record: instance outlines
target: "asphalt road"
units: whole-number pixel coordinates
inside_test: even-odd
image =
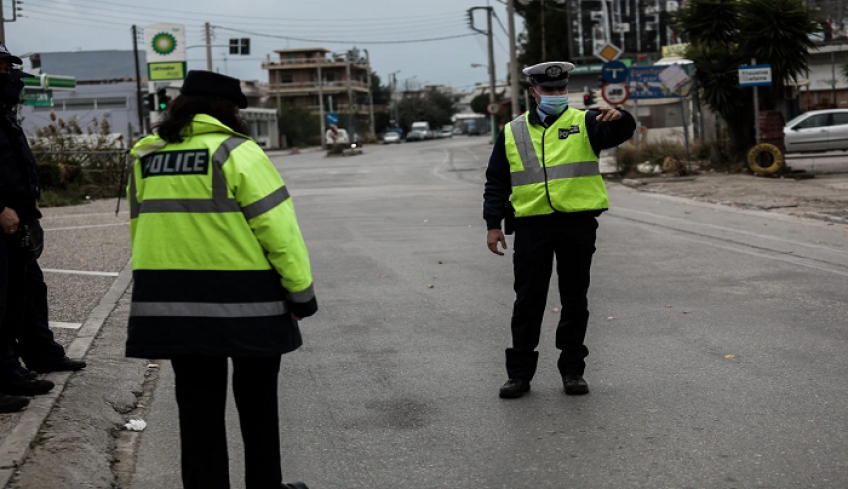
[[[602,217],[590,296],[588,380],[593,391],[587,397],[565,397],[557,371],[553,334],[559,304],[554,285],[549,298],[539,368],[531,394],[521,400],[499,400],[496,392],[505,379],[503,351],[508,344],[512,298],[511,258],[494,256],[486,248],[480,196],[489,146],[482,138],[458,138],[367,149],[362,156],[328,159],[317,153],[274,158],[291,192],[311,256],[321,311],[301,324],[306,346],[284,358],[280,384],[284,479],[305,481],[313,488],[790,488],[843,488],[848,486],[848,363],[844,354],[848,347],[848,227],[641,193],[614,184],[610,188],[613,209]],[[177,425],[172,372],[165,363],[141,440],[133,489],[180,488]],[[233,488],[242,489],[242,454],[235,407],[231,404],[229,414]]]

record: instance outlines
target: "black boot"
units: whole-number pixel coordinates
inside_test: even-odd
[[[31,397],[37,395],[45,394],[52,390],[55,386],[54,382],[47,380],[27,380],[21,377],[16,377],[5,382],[0,386],[0,390],[8,394],[18,396],[27,396]]]
[[[28,405],[30,401],[26,397],[14,396],[0,393],[0,413],[12,413],[20,411]]]
[[[525,394],[530,391],[530,382],[526,380],[516,379],[510,379],[500,388],[499,397],[507,399],[518,398],[522,397]]]
[[[88,365],[83,360],[73,359],[66,356],[60,359],[42,364],[35,364],[30,368],[38,373],[45,373],[61,371],[77,371],[83,369]]]
[[[589,393],[589,387],[581,374],[568,374],[563,377],[564,390],[567,395],[581,395]]]

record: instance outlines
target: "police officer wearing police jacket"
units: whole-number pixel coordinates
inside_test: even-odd
[[[49,392],[55,386],[51,381],[24,378],[19,370],[20,365],[14,351],[26,301],[27,267],[36,257],[32,254],[34,245],[40,243],[41,229],[38,224],[41,214],[38,208],[40,189],[36,163],[24,133],[17,121],[16,107],[23,89],[19,67],[23,63],[20,58],[11,54],[4,46],[0,45],[0,153],[0,237],[0,392],[0,412],[12,412],[20,409],[28,404],[28,400],[17,396],[33,396]]]
[[[132,150],[135,160],[128,187],[131,221],[133,287],[126,355],[137,358],[170,358],[175,374],[175,390],[179,411],[183,482],[185,489],[230,489],[225,421],[228,357],[233,361],[233,388],[245,449],[246,489],[305,488],[304,483],[282,484],[281,478],[277,386],[282,354],[295,350],[302,344],[298,321],[317,312],[309,259],[286,185],[261,148],[251,139],[236,112],[248,104],[237,79],[206,71],[190,71],[155,135],[144,138]]]
[[[595,250],[597,218],[609,205],[605,184],[599,171],[599,151],[617,146],[631,137],[636,125],[633,117],[627,111],[608,108],[584,111],[570,107],[568,99],[568,73],[575,66],[567,62],[545,62],[523,69],[531,84],[530,93],[538,105],[507,124],[497,140],[488,166],[484,197],[484,217],[488,227],[487,244],[491,252],[502,256],[507,245],[501,225],[505,218],[514,225],[514,287],[516,295],[511,322],[513,345],[506,349],[507,382],[500,389],[500,398],[517,398],[527,393],[536,370],[541,326],[546,308],[549,284],[555,256],[562,310],[556,333],[556,347],[561,350],[558,365],[566,395],[586,394],[590,391],[583,377],[588,350],[584,344],[589,314],[587,296],[590,279],[591,260]]]

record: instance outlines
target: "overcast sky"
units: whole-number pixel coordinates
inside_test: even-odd
[[[252,43],[250,56],[230,56],[224,47],[213,47],[213,58],[216,71],[240,78],[267,81],[267,72],[261,69],[261,62],[276,49],[321,46],[333,51],[341,51],[354,47],[368,50],[374,71],[386,82],[389,73],[400,70],[397,83],[447,84],[464,90],[471,88],[475,82],[488,82],[486,68],[471,68],[472,63],[487,64],[486,36],[477,35],[437,41],[402,43],[395,42],[468,35],[467,9],[487,5],[487,0],[205,0],[198,1],[178,0],[26,0],[22,6],[24,17],[6,25],[6,44],[13,53],[116,49],[132,49],[131,25],[136,24],[142,30],[145,25],[164,22],[180,23],[186,26],[188,46],[203,45],[203,24],[207,21],[214,25],[215,44],[226,44],[231,37],[249,37]],[[506,7],[498,0],[490,0],[504,28],[495,19],[495,65],[498,79],[505,79],[508,51]],[[189,69],[206,69],[205,50],[200,47],[188,49]],[[485,11],[478,11],[476,25],[485,31]],[[11,18],[11,0],[3,0],[5,18]],[[523,31],[523,20],[516,16],[516,29]]]

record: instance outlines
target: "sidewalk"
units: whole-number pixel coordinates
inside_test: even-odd
[[[848,224],[848,173],[834,174],[820,174],[810,179],[797,180],[788,178],[773,178],[739,174],[727,174],[708,173],[700,175],[685,177],[653,177],[637,179],[624,179],[619,182],[640,191],[676,196],[699,201],[750,209],[762,210],[800,217],[819,219],[842,224]]]

